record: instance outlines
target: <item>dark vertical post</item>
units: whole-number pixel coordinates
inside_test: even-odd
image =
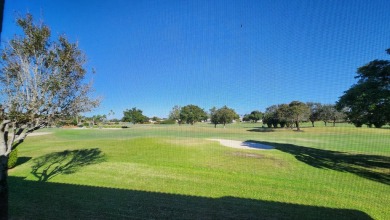
[[[3,155],[1,155],[0,158],[0,220],[7,220],[8,218],[8,184],[7,180],[8,174],[8,166],[7,168],[8,161],[8,157]]]
[[[0,0],[0,37],[1,39],[2,25],[4,8],[5,0]],[[1,45],[1,40],[0,43]]]

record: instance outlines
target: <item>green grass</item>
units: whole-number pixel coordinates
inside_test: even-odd
[[[342,124],[335,127],[324,127],[319,124],[314,128],[304,125],[303,132],[298,132],[288,129],[263,129],[260,124],[243,123],[215,129],[212,125],[200,124],[194,126],[160,125],[138,125],[122,130],[88,129],[49,129],[53,134],[28,138],[19,149],[20,164],[10,171],[10,215],[16,219],[61,219],[66,216],[71,219],[91,219],[162,218],[176,219],[195,218],[231,218],[300,219],[304,218],[329,219],[386,219],[390,214],[390,129],[356,128]],[[207,138],[222,138],[246,141],[251,140],[275,146],[274,150],[240,150],[221,146]]]

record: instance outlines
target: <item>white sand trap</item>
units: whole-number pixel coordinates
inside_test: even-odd
[[[52,132],[34,132],[28,135],[29,136],[38,136],[52,134]]]
[[[252,149],[265,150],[269,150],[275,148],[272,146],[254,142],[245,141],[245,142],[233,140],[221,139],[207,139],[210,140],[215,141],[219,141],[221,145],[222,145],[233,148],[244,149]]]
[[[52,134],[52,132],[32,132],[34,133],[30,133],[27,137],[35,136],[39,136],[44,135]],[[13,134],[14,133],[10,133],[9,136],[11,137]]]

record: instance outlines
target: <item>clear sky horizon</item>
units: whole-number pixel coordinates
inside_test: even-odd
[[[140,1],[118,0],[107,1],[97,0],[63,1],[57,0],[6,0],[1,40],[6,42],[21,31],[14,22],[18,14],[24,15],[28,12],[32,14],[36,20],[42,20],[51,28],[53,37],[64,34],[73,42],[78,41],[80,49],[84,51],[88,59],[87,70],[95,69],[97,74],[87,76],[94,81],[95,95],[104,97],[100,107],[86,115],[101,114],[108,114],[111,109],[115,112],[114,118],[122,118],[124,110],[137,106],[147,116],[167,117],[173,105],[195,104],[208,111],[213,106],[220,107],[226,105],[236,110],[240,114],[249,113],[253,110],[264,111],[266,107],[275,104],[288,103],[294,100],[333,103],[354,83],[357,68],[375,59],[388,59],[385,49],[390,48],[390,1],[340,0],[318,1],[291,0],[219,1]]]

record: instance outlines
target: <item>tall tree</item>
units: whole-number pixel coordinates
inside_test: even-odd
[[[291,112],[291,116],[295,124],[298,131],[300,130],[299,124],[302,120],[307,119],[310,114],[310,110],[308,106],[304,103],[299,101],[292,101],[289,105],[290,110]]]
[[[322,105],[319,111],[319,117],[324,123],[326,127],[327,125],[327,123],[333,119],[336,110],[334,105],[328,104],[324,104],[326,105]]]
[[[218,114],[217,113],[217,109],[218,108],[214,107],[209,110],[210,114],[209,115],[211,123],[213,123],[216,129],[216,126],[220,123]]]
[[[102,127],[102,123],[105,123],[107,120],[107,116],[105,115],[94,115],[91,117],[92,121],[92,125],[99,125],[99,129],[100,128]]]
[[[249,114],[248,118],[249,116],[249,119],[255,123],[257,123],[257,121],[261,120],[263,116],[263,113],[259,112],[261,111],[256,110],[254,111],[253,111]]]
[[[337,110],[336,106],[332,104],[324,104],[326,105],[322,105],[319,110],[319,119],[323,121],[325,125],[326,126],[327,126],[327,122],[332,122],[334,127],[336,122],[336,121],[341,120],[345,118],[345,114],[341,111]]]
[[[150,119],[148,117],[143,115],[142,112],[142,110],[138,109],[135,107],[131,108],[133,109],[127,109],[127,110],[123,112],[124,116],[122,119],[123,122],[132,122],[133,124],[137,124],[141,123],[141,124],[146,122]]]
[[[181,122],[180,117],[181,107],[177,105],[175,105],[172,109],[169,114],[169,119],[176,121],[180,126]]]
[[[373,125],[376,127],[381,127],[387,123],[390,123],[390,60],[375,60],[357,69],[357,76],[358,82],[354,85],[342,95],[336,105],[339,110],[346,109],[346,115],[350,121],[356,126],[360,127],[363,123],[369,126]],[[386,53],[390,54],[390,49],[388,49]]]
[[[188,105],[183,107],[182,106],[180,113],[180,120],[183,122],[185,122],[192,125],[197,122],[204,120],[207,120],[208,117],[206,112],[202,109],[199,107],[195,105]]]
[[[286,126],[289,127],[291,127],[293,121],[291,109],[288,104],[278,104],[277,107],[276,111],[275,116],[277,123],[279,123],[282,128]]]
[[[56,41],[52,41],[50,28],[42,23],[34,24],[32,15],[28,14],[26,16],[17,19],[17,25],[23,30],[23,35],[15,37],[9,41],[1,52],[2,62],[0,73],[1,97],[0,122],[0,212],[2,217],[6,219],[8,206],[7,163],[9,154],[19,146],[27,136],[36,130],[44,127],[55,120],[74,116],[80,113],[89,111],[99,104],[99,100],[90,97],[92,84],[85,84],[84,79],[87,72],[84,66],[86,60],[85,56],[76,43],[71,43],[62,35]]]
[[[309,107],[310,111],[309,120],[311,121],[312,125],[313,128],[314,126],[314,122],[320,120],[320,112],[322,105],[321,103],[312,102],[308,102],[305,104]]]
[[[273,126],[275,128],[276,128],[278,123],[279,123],[277,112],[278,108],[278,105],[273,105],[268,107],[267,107],[263,117],[263,123],[267,124],[267,127],[271,128]]]
[[[215,111],[215,112],[213,115],[211,120],[217,120],[215,121],[214,121],[215,127],[219,122],[221,125],[222,123],[225,129],[227,123],[232,123],[234,119],[235,120],[239,118],[238,114],[234,111],[234,109],[229,108],[226,106],[225,106],[221,108]]]
[[[250,122],[251,120],[249,116],[249,114],[245,114],[242,119],[242,121],[246,122]]]

